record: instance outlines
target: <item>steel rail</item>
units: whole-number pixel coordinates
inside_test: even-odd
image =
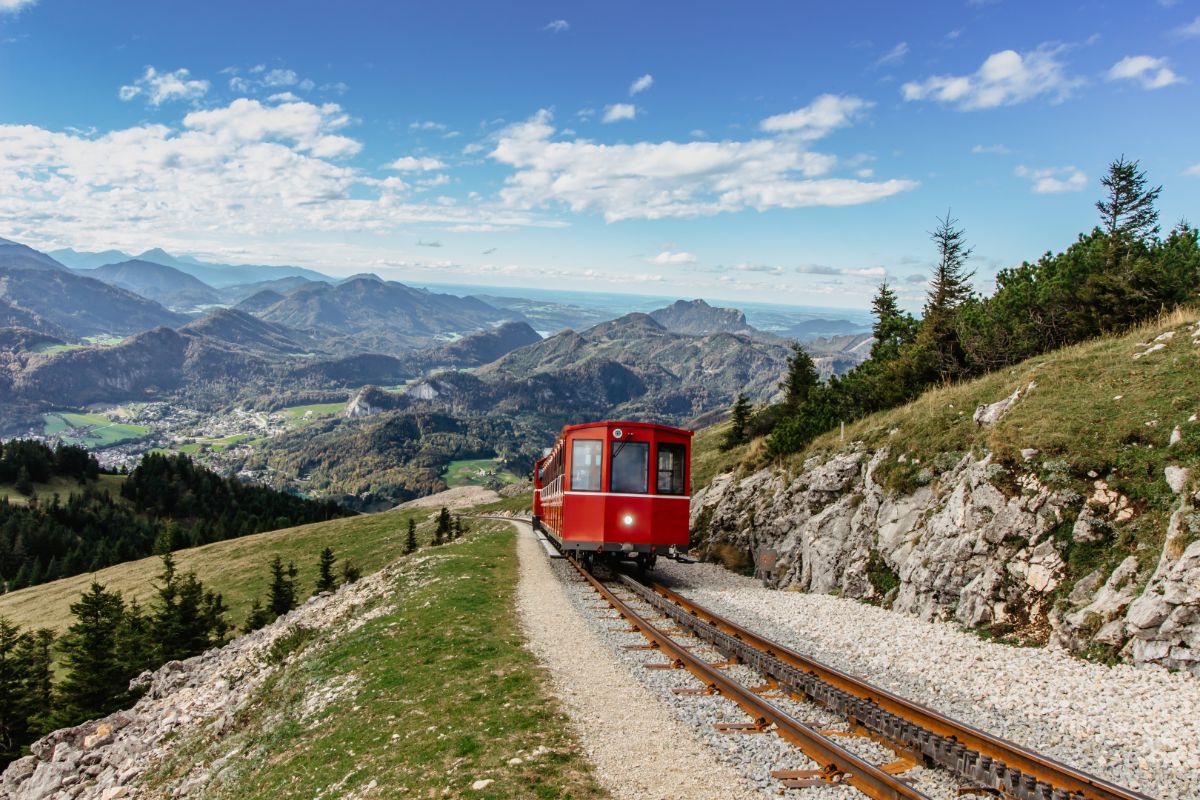
[[[694,655],[644,618],[572,559],[567,558],[572,565],[618,614],[670,659],[671,663],[686,669],[707,687],[734,702],[755,721],[751,726],[757,731],[772,725],[781,737],[793,744],[821,766],[821,772],[836,781],[850,784],[875,800],[930,800],[926,795],[832,742],[814,730],[724,674],[720,670]]]
[[[667,606],[654,606],[670,614],[672,604],[682,613],[670,615],[679,623],[689,616],[778,663],[782,668],[767,663],[756,665],[805,696],[853,716],[855,722],[903,749],[919,753],[970,780],[976,781],[1006,795],[1037,800],[1150,800],[1148,796],[1111,783],[996,736],[984,732],[880,688],[766,638],[698,604],[654,581],[644,585],[623,574],[620,579],[643,598],[655,594],[667,601]],[[730,649],[737,650],[737,644],[727,644]]]

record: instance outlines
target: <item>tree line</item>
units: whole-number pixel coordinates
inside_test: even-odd
[[[80,490],[71,492],[65,500],[57,493],[48,498],[31,495],[24,505],[0,497],[0,591],[10,591],[148,556],[154,552],[156,542],[165,537],[165,550],[193,546],[279,528],[337,518],[350,513],[332,501],[318,501],[220,476],[196,464],[186,455],[147,454],[125,479],[117,498],[96,484],[101,468],[85,449],[64,445],[52,450],[41,442],[16,440],[5,443],[0,451],[0,482],[13,482],[20,492],[22,479],[43,484],[57,477],[77,480]]]
[[[874,341],[869,359],[843,375],[820,381],[811,357],[796,343],[782,385],[784,401],[752,412],[745,398],[739,398],[724,445],[730,447],[767,433],[767,452],[774,457],[799,451],[819,435],[849,421],[911,401],[931,386],[978,376],[1070,344],[1121,331],[1177,307],[1200,300],[1200,245],[1196,228],[1182,220],[1162,238],[1155,204],[1162,187],[1151,187],[1138,162],[1121,158],[1111,164],[1102,180],[1105,196],[1096,203],[1101,223],[1062,252],[999,271],[994,292],[986,297],[973,292],[968,262],[972,253],[964,230],[948,211],[930,234],[937,256],[920,319],[902,311],[896,291],[884,280],[872,300]]]

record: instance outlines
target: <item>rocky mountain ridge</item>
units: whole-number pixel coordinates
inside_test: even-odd
[[[764,579],[773,586],[858,598],[927,619],[946,619],[1016,641],[1048,644],[1093,657],[1186,670],[1200,678],[1200,512],[1199,405],[1180,391],[1199,371],[1200,323],[1195,321],[1147,336],[1096,343],[1029,365],[1014,391],[974,410],[955,402],[1004,385],[1006,376],[995,376],[863,422],[850,435],[868,434],[865,440],[828,438],[802,463],[721,474],[695,494],[692,506],[694,540],[710,553],[731,552],[751,561],[767,552],[777,559]],[[1155,387],[1155,395],[1131,398],[1124,386]],[[959,427],[958,440],[982,443],[964,449],[944,432]],[[1118,415],[1087,404],[1129,406]],[[935,437],[922,450],[913,437]]]

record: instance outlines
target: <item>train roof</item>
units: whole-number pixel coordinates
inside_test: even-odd
[[[694,435],[694,431],[661,424],[631,421],[615,420],[603,420],[564,426],[560,435],[579,430],[598,427],[615,427],[649,429],[664,431],[690,437]]]

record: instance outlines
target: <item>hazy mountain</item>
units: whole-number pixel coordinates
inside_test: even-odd
[[[270,292],[279,295],[280,299],[295,289],[312,282],[306,278],[298,276],[287,277],[230,286],[220,290],[221,297],[225,303],[237,305],[251,297],[264,292]]]
[[[219,309],[178,329],[180,333],[202,336],[247,350],[266,355],[285,356],[308,352],[311,348],[304,335],[275,324],[257,318],[245,312],[234,309]]]
[[[160,248],[153,248],[137,255],[111,250],[98,253],[76,251],[69,248],[53,251],[52,255],[71,268],[90,269],[109,263],[132,260],[146,261],[175,268],[198,279],[211,287],[219,288],[296,276],[317,281],[328,281],[333,279],[314,270],[294,266],[256,265],[247,264],[235,265],[205,262],[189,256],[175,256]]]
[[[58,336],[79,337],[104,333],[124,335],[146,330],[155,326],[183,324],[188,318],[168,310],[159,304],[134,293],[70,271],[49,256],[27,247],[4,240],[0,252],[0,315],[23,326]]]
[[[569,328],[583,328],[620,315],[621,311],[608,312],[567,303],[553,302],[542,299],[533,299],[477,293],[470,295],[496,308],[508,311],[525,319],[538,331],[553,333]]]
[[[563,373],[593,365],[619,365],[638,377],[646,390],[638,396],[638,404],[630,410],[656,417],[687,418],[714,408],[725,406],[741,391],[756,401],[766,400],[778,392],[777,384],[785,370],[789,350],[784,344],[756,341],[745,335],[722,332],[698,336],[670,332],[648,315],[635,313],[594,326],[580,334],[569,330],[514,351],[495,362],[476,371],[481,380],[526,379],[545,374]]]
[[[496,323],[511,319],[513,314],[498,310],[474,298],[435,293],[380,279],[374,276],[358,276],[337,284],[313,283],[298,288],[276,303],[258,312],[261,318],[295,329],[329,334],[344,349],[351,345],[357,350],[384,352],[420,346],[439,336],[489,328]]]
[[[514,321],[505,323],[493,329],[468,335],[454,342],[430,350],[427,357],[429,361],[444,365],[467,366],[478,366],[492,362],[521,347],[541,341],[541,336],[525,321]]]
[[[668,330],[679,333],[698,335],[721,332],[738,333],[756,337],[765,335],[749,325],[743,312],[737,309],[713,307],[700,298],[691,301],[679,300],[669,306],[650,312],[649,316]]]
[[[20,243],[6,239],[0,238],[0,267],[16,269],[46,269],[58,271],[67,271],[64,265],[48,255]]]
[[[265,289],[257,292],[237,303],[234,307],[239,310],[253,314],[257,314],[262,312],[284,299],[285,295],[270,289]]]
[[[221,295],[214,289],[191,275],[172,267],[137,259],[105,265],[92,270],[80,271],[84,275],[133,292],[170,308],[189,309],[199,306],[214,305],[222,302]]]

